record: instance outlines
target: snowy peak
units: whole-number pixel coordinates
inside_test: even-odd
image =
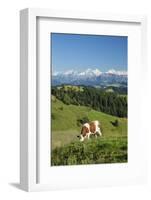
[[[108,70],[106,73],[108,74],[112,74],[122,76],[120,75],[127,76],[127,71],[117,71],[113,69]]]
[[[89,68],[83,71],[74,70],[70,70],[63,72],[57,72],[53,73],[52,77],[52,81],[53,85],[67,84],[80,85],[91,85],[91,86],[95,85],[99,85],[118,84],[127,84],[127,72],[125,71],[117,71],[113,69],[109,70],[106,72],[101,72],[100,70],[96,68],[94,69]]]
[[[89,77],[94,76],[99,76],[103,73],[99,70],[98,69],[94,69],[94,70],[89,68],[89,69],[86,70],[79,73],[80,76],[91,76]]]
[[[127,71],[119,71],[112,69],[111,69],[106,72],[102,72],[98,69],[96,69],[98,68],[94,69],[89,68],[83,71],[72,70],[68,70],[64,72],[55,72],[54,71],[53,76],[63,75],[64,76],[85,76],[90,77],[94,76],[97,77],[101,75],[109,74],[123,76],[127,76]]]

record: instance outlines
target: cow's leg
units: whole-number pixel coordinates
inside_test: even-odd
[[[84,139],[83,135],[80,135],[81,138],[80,139],[81,143],[82,141],[83,143]]]
[[[89,140],[90,138],[91,132],[87,133],[87,136]]]
[[[100,128],[99,127],[97,131],[99,135],[99,136],[103,136],[102,135]]]

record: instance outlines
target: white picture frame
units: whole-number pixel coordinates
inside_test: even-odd
[[[80,180],[79,178],[75,184],[72,180],[72,173],[75,169],[73,167],[70,173],[71,178],[70,183],[64,182],[64,178],[59,184],[50,182],[41,182],[38,177],[42,173],[40,165],[38,156],[42,153],[39,149],[38,127],[39,120],[38,101],[39,95],[38,91],[39,83],[37,66],[38,62],[38,55],[37,50],[38,42],[37,33],[38,21],[37,23],[38,18],[44,18],[48,20],[55,19],[66,20],[70,20],[71,23],[76,20],[85,22],[98,23],[98,27],[100,22],[106,22],[123,24],[127,24],[127,26],[132,26],[135,24],[139,25],[140,35],[140,41],[141,53],[139,73],[143,74],[142,75],[142,79],[145,79],[145,73],[142,72],[146,70],[146,53],[147,49],[146,32],[146,16],[130,16],[106,14],[94,13],[81,12],[63,11],[57,11],[46,9],[27,9],[21,10],[20,15],[20,182],[21,188],[27,191],[34,191],[45,190],[60,189],[88,187],[95,187],[113,185],[123,185],[141,183],[145,183],[147,178],[146,161],[146,132],[141,140],[138,136],[138,144],[144,145],[141,154],[143,162],[138,168],[139,169],[138,174],[132,175],[132,171],[127,177],[120,179],[115,180],[115,177],[111,175],[113,174],[112,169],[110,169],[110,175],[106,175],[106,182],[103,176],[103,182],[99,181],[99,175],[97,181],[97,173],[94,178],[95,183],[90,181],[93,178],[88,176],[89,179],[78,182]],[[99,168],[100,165],[96,166],[92,166],[93,169],[87,169],[86,172],[87,173],[95,168]],[[59,173],[67,173],[65,168],[61,168]],[[44,173],[44,175],[47,180],[47,173]],[[82,166],[83,170],[87,168],[86,166]],[[118,166],[116,166],[116,172],[118,172]],[[140,134],[141,130],[138,130],[138,135]],[[107,168],[111,168],[108,165]],[[54,177],[56,172],[54,172]],[[143,89],[143,82],[142,87]]]

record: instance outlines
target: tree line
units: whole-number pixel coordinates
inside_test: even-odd
[[[120,117],[127,117],[127,95],[120,95],[119,93],[115,92],[106,92],[100,89],[92,87],[85,86],[81,92],[80,90],[78,91],[72,90],[72,88],[65,89],[65,86],[63,86],[58,89],[58,88],[59,87],[56,86],[52,87],[52,95],[57,96],[55,97],[62,101],[66,104],[69,105],[71,104],[76,105],[87,106],[95,110],[104,112],[105,113]]]

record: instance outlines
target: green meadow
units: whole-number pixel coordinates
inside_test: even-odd
[[[55,96],[51,96],[51,111],[52,115],[51,126],[52,130],[51,135],[51,166],[66,165],[91,164],[112,163],[120,163],[127,162],[128,158],[127,153],[127,118],[121,118],[100,112],[93,109],[89,107],[77,105],[68,105],[59,100]],[[89,119],[89,121],[97,120],[100,122],[101,126],[102,137],[92,137],[88,140],[86,138],[84,142],[80,142],[77,136],[80,135],[81,125],[78,121],[84,118]],[[115,121],[118,121],[118,125],[115,126]]]

